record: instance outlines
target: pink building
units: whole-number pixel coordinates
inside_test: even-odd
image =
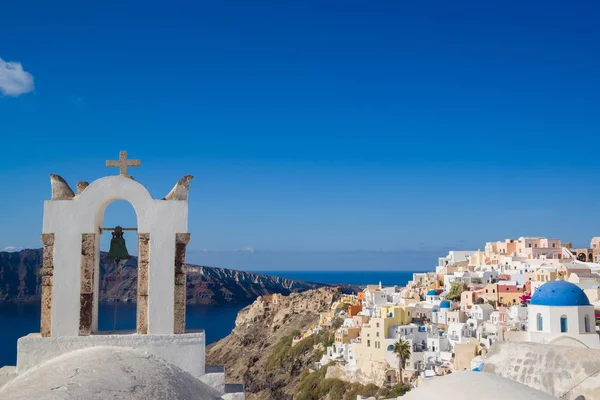
[[[552,239],[536,237],[520,237],[516,243],[516,252],[518,257],[524,257],[530,259],[540,258],[544,257],[548,259],[562,259],[562,250],[561,241],[558,239]]]

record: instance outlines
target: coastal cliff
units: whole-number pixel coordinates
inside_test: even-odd
[[[206,266],[188,265],[187,283],[187,304],[238,303],[252,301],[258,297],[273,293],[288,294],[326,286],[324,284],[300,281],[248,272]],[[29,249],[14,253],[0,252],[0,302],[25,302],[40,301],[40,271],[42,260],[42,249]],[[100,301],[110,301],[117,298],[123,301],[135,301],[137,293],[137,258],[132,258],[117,272],[113,262],[104,260],[104,254],[101,254],[100,271]],[[357,290],[352,286],[342,286],[345,291]]]
[[[234,328],[230,335],[207,347],[206,359],[207,365],[225,365],[227,378],[232,382],[244,382],[247,399],[292,399],[295,393],[302,372],[321,357],[327,343],[321,344],[312,341],[309,346],[291,345],[294,336],[318,322],[320,313],[331,309],[331,305],[339,298],[342,292],[339,288],[320,288],[300,293],[296,293],[286,297],[278,296],[278,303],[274,305],[271,300],[260,297],[252,304],[239,312]],[[333,331],[318,336],[329,341],[333,339]]]

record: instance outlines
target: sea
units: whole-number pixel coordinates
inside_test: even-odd
[[[33,332],[40,332],[40,304],[36,302],[21,304],[0,304],[0,367],[7,365],[16,365],[17,339]],[[385,286],[404,286],[412,277],[413,272],[402,271],[252,271],[269,275],[304,281],[334,284],[338,283],[359,285],[376,284],[380,282]],[[241,303],[237,304],[188,305],[186,309],[186,329],[205,329],[206,339],[207,344],[215,342],[228,335],[235,325],[235,320],[238,312],[251,303]],[[132,303],[117,303],[116,330],[134,330],[136,326],[136,305]],[[115,326],[115,303],[101,303],[99,310],[99,331],[111,331]]]

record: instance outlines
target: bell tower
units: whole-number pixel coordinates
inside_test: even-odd
[[[190,238],[188,230],[188,194],[192,175],[187,175],[181,178],[164,198],[154,199],[145,187],[127,174],[127,168],[141,165],[138,160],[127,160],[127,152],[121,152],[118,161],[107,161],[107,167],[119,167],[119,175],[103,177],[91,183],[78,182],[76,194],[62,177],[51,174],[52,198],[44,203],[43,231],[41,238],[43,244],[41,330],[18,339],[16,367],[4,367],[0,379],[0,394],[5,387],[4,383],[62,356],[77,357],[94,347],[96,355],[104,353],[112,354],[122,361],[120,353],[139,352],[144,360],[144,352],[172,364],[210,387],[210,399],[238,400],[246,398],[240,387],[227,387],[223,367],[205,368],[205,330],[185,330],[186,288],[186,251]],[[137,328],[135,332],[98,332],[98,306],[100,247],[100,237],[103,230],[112,232],[111,248],[107,257],[117,264],[129,256],[123,236],[123,230],[137,230],[138,240]],[[125,200],[133,206],[137,217],[137,228],[103,226],[105,210],[113,201]],[[58,370],[79,387],[78,376],[79,368]],[[120,383],[129,391],[135,391],[139,376],[131,376]],[[93,364],[87,372],[97,376],[102,366]],[[147,372],[150,380],[155,378],[154,372],[142,368],[136,371]],[[135,368],[127,371],[121,366],[125,375],[134,375]],[[175,385],[186,380],[174,382],[179,372],[169,378]],[[70,384],[60,389],[70,390]]]
[[[128,167],[140,167],[140,160],[127,160],[127,152],[121,151],[118,161],[106,161],[106,167],[119,167],[119,175],[101,178],[89,184],[82,182],[77,183],[77,193],[73,192],[65,180],[57,175],[51,175],[52,199],[45,202],[42,241],[44,245],[44,255],[42,273],[42,300],[41,335],[45,337],[86,336],[97,334],[100,248],[100,235],[103,230],[112,230],[113,237],[108,258],[114,260],[123,260],[129,257],[123,237],[123,229],[119,226],[112,228],[102,227],[104,213],[108,205],[117,200],[125,200],[133,206],[137,215],[138,245],[137,334],[181,334],[185,332],[185,288],[186,270],[185,255],[190,236],[187,230],[188,204],[187,200],[191,175],[184,176],[166,196],[160,200],[152,198],[147,189],[127,174]]]

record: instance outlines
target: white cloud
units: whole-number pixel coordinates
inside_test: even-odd
[[[15,97],[30,92],[34,90],[34,79],[31,74],[23,70],[22,64],[18,62],[6,62],[0,58],[0,93],[7,96],[13,96]]]
[[[10,246],[6,246],[3,251],[8,252],[15,252],[19,251],[23,249],[22,247]]]
[[[254,253],[255,251],[254,249],[250,247],[246,247],[246,248],[241,249],[237,249],[234,251],[239,252]]]

